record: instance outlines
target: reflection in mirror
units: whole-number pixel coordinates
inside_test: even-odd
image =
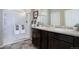
[[[77,24],[79,24],[79,10],[77,9],[73,9],[71,10],[67,10],[63,13],[65,13],[65,25],[68,27],[73,27]]]
[[[39,15],[38,13],[38,17],[35,24],[39,23],[39,25],[47,26],[51,26],[60,27],[69,28],[73,27],[77,24],[79,24],[79,10],[77,9],[38,9]]]
[[[49,21],[48,18],[48,9],[38,9],[38,18],[36,19],[36,23],[35,24],[39,23],[39,25],[46,26],[47,26]]]
[[[60,26],[60,10],[52,9],[51,11],[50,18],[51,16],[50,21],[51,19],[51,25],[56,26]]]

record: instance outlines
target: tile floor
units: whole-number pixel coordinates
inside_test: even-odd
[[[29,39],[30,40],[26,40],[12,44],[2,47],[1,49],[36,49],[33,45],[31,40]]]

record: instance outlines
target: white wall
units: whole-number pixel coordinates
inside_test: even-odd
[[[23,10],[4,10],[3,17],[4,15],[3,19],[4,17],[3,22],[3,32],[4,30],[3,37],[4,35],[3,39],[4,45],[14,43],[20,41],[18,40],[23,40],[25,37],[25,39],[29,39],[30,37],[30,26],[31,28],[30,24],[29,19],[30,21],[30,16],[29,15],[31,14],[25,14],[25,11]],[[15,25],[25,25],[25,33],[15,34]],[[26,19],[28,22],[29,23],[26,23]]]
[[[75,9],[73,10],[66,10],[65,13],[65,25],[69,27],[73,27],[75,24],[79,23],[79,10]]]
[[[2,36],[3,38],[2,30],[3,32],[2,26],[2,24],[3,20],[2,22],[3,17],[2,16],[2,11],[4,10],[0,9],[0,46],[2,43]]]

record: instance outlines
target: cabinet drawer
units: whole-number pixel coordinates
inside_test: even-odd
[[[68,35],[60,34],[55,34],[55,36],[54,37],[61,40],[71,43],[73,43],[73,37]]]
[[[49,31],[48,37],[50,38],[54,38],[55,34],[56,33],[50,32]]]
[[[49,38],[53,38],[65,41],[71,43],[73,43],[73,36],[71,36],[63,34],[50,32],[49,34]]]
[[[54,39],[49,39],[48,48],[51,49],[69,49],[73,47],[73,44],[68,43],[61,40],[59,40],[52,38]]]

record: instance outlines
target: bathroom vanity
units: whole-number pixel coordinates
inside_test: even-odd
[[[42,27],[32,27],[32,43],[33,43],[35,47],[42,49],[72,49],[79,48],[79,32],[77,31],[66,29],[56,28]]]

